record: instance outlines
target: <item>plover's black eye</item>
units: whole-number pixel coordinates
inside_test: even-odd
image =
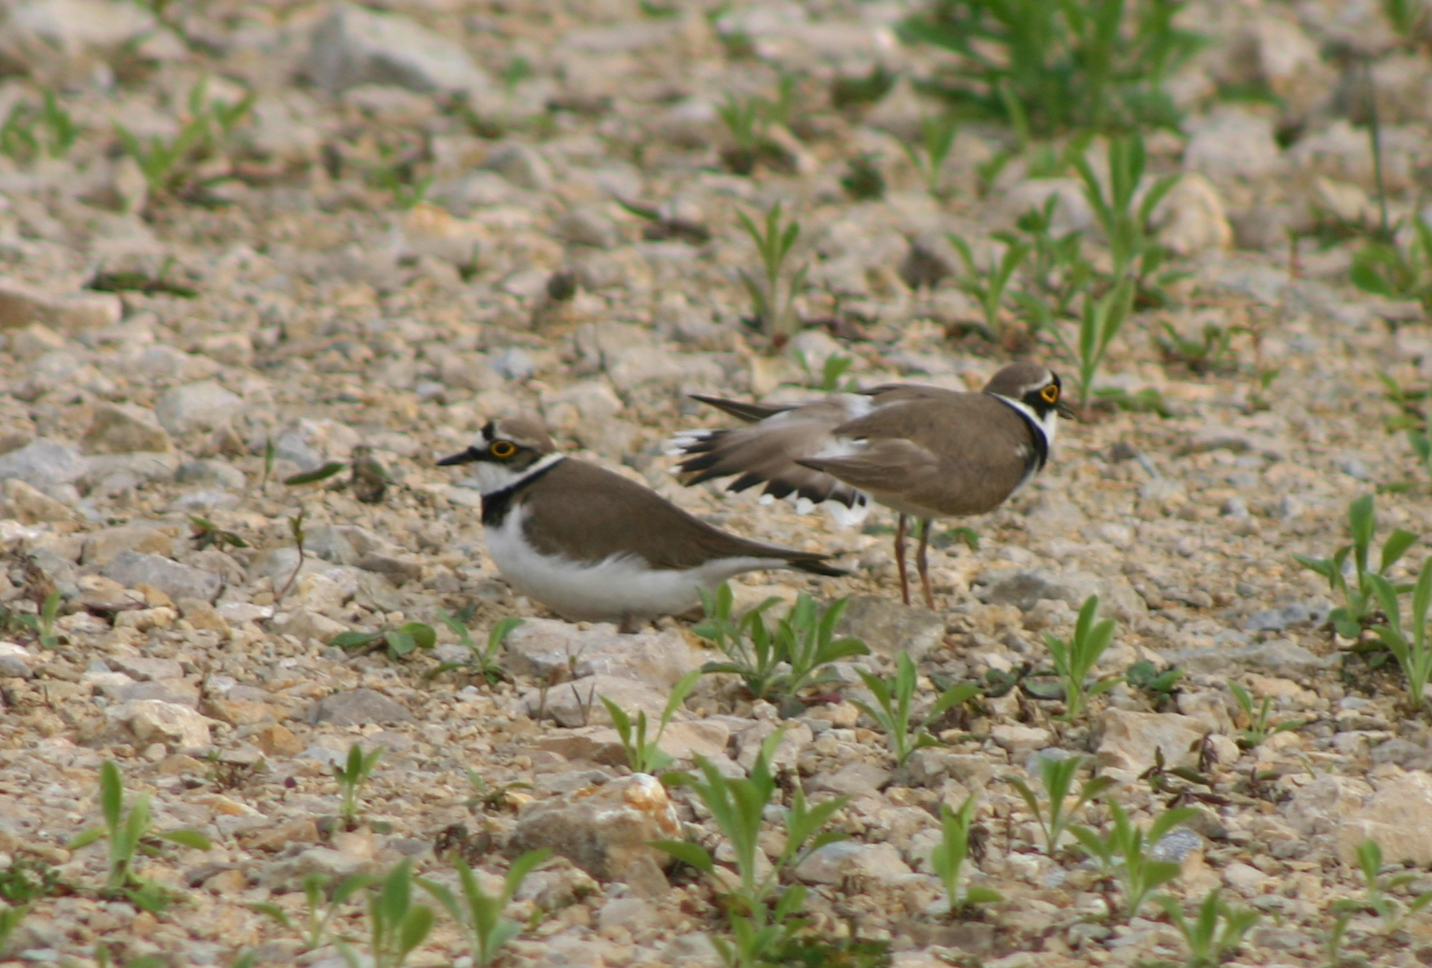
[[[492,442],[489,448],[490,453],[495,457],[499,459],[507,459],[511,457],[516,453],[517,449],[516,445],[509,441],[503,440],[499,440]]]
[[[1042,389],[1039,394],[1042,400],[1051,405],[1057,403],[1060,395],[1060,389],[1058,385],[1054,384],[1050,384]]]

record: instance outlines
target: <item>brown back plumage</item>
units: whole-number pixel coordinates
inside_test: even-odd
[[[689,569],[719,558],[749,557],[779,559],[798,569],[821,575],[842,575],[846,572],[823,563],[827,556],[747,540],[720,530],[692,516],[648,488],[598,466],[567,458],[521,489],[518,505],[541,500],[541,514],[529,514],[524,521],[524,535],[537,551],[549,555],[562,555],[581,562],[599,562],[613,555],[631,553],[645,560],[652,569]]]

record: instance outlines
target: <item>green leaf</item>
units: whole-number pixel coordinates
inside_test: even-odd
[[[385,638],[391,655],[399,657],[409,654],[417,649],[418,643],[413,635],[401,629],[385,632]]]
[[[318,482],[332,477],[341,472],[348,466],[346,462],[330,461],[318,469],[293,475],[283,479],[284,485],[301,485]]]
[[[100,766],[99,775],[101,811],[109,831],[114,831],[120,828],[123,794],[122,783],[118,766],[113,760],[106,760]]]
[[[204,851],[211,849],[212,843],[207,837],[197,831],[186,829],[179,829],[170,831],[160,832],[155,835],[160,838],[193,849]]]
[[[399,631],[403,632],[410,636],[419,648],[425,649],[432,649],[436,642],[436,633],[432,626],[422,622],[412,621],[400,626]]]
[[[715,867],[713,859],[708,851],[699,845],[685,841],[660,840],[651,842],[651,846],[655,847],[671,855],[679,861],[705,873],[711,873]]]
[[[378,639],[380,633],[374,632],[348,631],[337,634],[329,641],[330,645],[349,650],[368,646]]]

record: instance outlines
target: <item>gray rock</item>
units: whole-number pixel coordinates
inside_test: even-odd
[[[492,357],[489,365],[497,373],[506,379],[514,382],[524,380],[532,376],[536,371],[536,364],[531,354],[521,348],[510,347],[501,351]]]
[[[14,678],[31,679],[34,674],[29,665],[17,655],[9,654],[0,654],[0,678]]]
[[[69,484],[81,478],[88,469],[88,463],[80,453],[67,446],[43,439],[38,439],[25,446],[0,456],[0,479],[17,478],[43,492],[47,493],[61,485]]]
[[[136,699],[105,709],[106,718],[113,724],[124,727],[141,743],[161,742],[173,749],[194,749],[209,745],[211,741],[210,721],[189,706],[152,699]]]
[[[1223,653],[1224,661],[1221,668],[1226,670],[1228,660],[1247,667],[1266,670],[1270,675],[1285,678],[1299,678],[1336,665],[1339,660],[1336,655],[1319,656],[1287,639],[1273,639],[1256,643]]]
[[[178,679],[184,674],[180,662],[170,659],[141,656],[118,655],[107,657],[106,664],[115,670],[123,673],[132,679],[140,681],[170,679]]]
[[[650,846],[654,840],[683,839],[676,811],[659,780],[647,774],[634,774],[597,787],[591,787],[529,806],[519,818],[509,844],[515,852],[549,847],[601,882],[622,881],[639,897],[651,898],[665,894],[670,888],[662,871],[673,863],[670,856]]]
[[[547,681],[560,670],[568,670],[579,679],[595,675],[628,678],[644,683],[669,687],[689,672],[702,664],[702,657],[677,630],[622,635],[608,625],[582,630],[568,623],[549,619],[529,618],[510,632],[505,641],[505,665],[513,674]]]
[[[158,555],[124,549],[113,556],[102,572],[104,576],[130,588],[143,584],[148,584],[162,591],[172,599],[191,598],[212,602],[222,590],[223,582],[219,576],[208,571],[187,566]]]
[[[553,180],[551,168],[541,154],[530,146],[522,144],[509,144],[497,148],[483,163],[482,168],[496,172],[514,186],[536,192],[545,192],[551,189]]]
[[[492,82],[457,42],[431,31],[402,14],[377,12],[341,1],[314,30],[305,69],[314,82],[332,95],[362,84],[395,85],[422,92],[439,91],[482,93],[492,88]]]
[[[243,405],[243,399],[213,381],[201,381],[173,388],[159,398],[156,408],[157,417],[162,426],[172,434],[182,435],[195,431],[211,430],[228,424]]]
[[[593,675],[541,689],[534,689],[524,693],[521,702],[523,712],[535,718],[548,718],[568,728],[591,725],[611,725],[611,719],[600,697],[606,697],[634,718],[640,712],[645,712],[649,721],[654,722],[664,709],[669,693],[669,687],[654,685],[623,676]]]
[[[874,654],[893,659],[903,652],[917,663],[943,642],[946,627],[943,617],[925,608],[905,606],[886,597],[871,595],[850,596],[845,612],[836,628],[836,635],[860,638]]]
[[[230,490],[241,490],[247,485],[247,479],[243,472],[224,461],[204,459],[184,462],[175,472],[175,479],[178,483],[211,485]]]
[[[1111,616],[1125,623],[1147,614],[1147,605],[1122,575],[1101,576],[1086,572],[1076,571],[1057,573],[1044,569],[1036,569],[1012,574],[988,572],[979,579],[988,586],[976,589],[977,598],[992,604],[1010,604],[1027,613],[1041,600],[1063,601],[1077,611],[1090,595],[1100,595],[1100,616]]]
[[[169,451],[172,445],[169,435],[157,422],[152,412],[133,405],[103,404],[96,407],[92,421],[81,441],[81,446],[86,453],[99,454],[116,454],[155,451],[160,452]]]
[[[828,792],[851,797],[874,795],[891,780],[892,775],[891,771],[872,763],[855,762],[847,764],[833,774],[817,774],[808,781],[808,790]]]
[[[886,843],[868,844],[843,841],[825,845],[815,851],[795,868],[795,876],[806,883],[832,885],[845,883],[851,877],[889,882],[910,875],[912,871],[894,847]]]
[[[1281,632],[1292,626],[1322,623],[1328,613],[1328,607],[1321,603],[1303,603],[1299,602],[1278,608],[1261,610],[1253,613],[1245,620],[1244,628],[1249,631],[1266,631]]]
[[[1285,167],[1275,136],[1275,117],[1270,114],[1256,114],[1239,107],[1223,107],[1195,126],[1183,157],[1184,169],[1201,173],[1215,182],[1237,179],[1261,179],[1276,174]]]
[[[319,701],[308,711],[307,718],[310,723],[316,724],[325,723],[337,726],[356,726],[378,723],[382,724],[413,721],[414,717],[405,707],[384,695],[371,689],[360,688],[354,690],[337,692]]]
[[[1095,726],[1099,739],[1097,751],[1101,764],[1137,773],[1154,765],[1157,753],[1161,750],[1166,763],[1172,767],[1195,767],[1198,757],[1197,744],[1204,734],[1203,725],[1197,720],[1175,713],[1147,713],[1113,708],[1104,709]]]
[[[570,244],[588,246],[600,249],[610,249],[619,244],[621,237],[615,224],[603,213],[588,207],[577,207],[564,212],[558,219],[553,229],[556,235]]]

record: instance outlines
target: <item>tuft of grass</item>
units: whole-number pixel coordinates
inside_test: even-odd
[[[1164,84],[1203,45],[1202,37],[1173,23],[1182,5],[1175,0],[1090,0],[1080,3],[1045,0],[937,0],[900,24],[904,40],[930,45],[950,55],[950,61],[921,86],[947,99],[955,110],[974,117],[999,119],[1011,125],[1025,144],[1034,138],[1072,129],[1111,131],[1177,125],[1178,113]]]
[[[1255,709],[1252,697],[1244,687],[1235,681],[1229,680],[1228,685],[1236,703],[1249,725],[1242,729],[1238,744],[1242,749],[1249,750],[1261,745],[1270,737],[1282,732],[1295,730],[1306,724],[1302,721],[1288,721],[1270,726],[1270,720],[1272,697],[1264,696],[1260,705]]]
[[[141,794],[125,809],[122,779],[118,765],[112,759],[101,763],[99,774],[99,801],[104,825],[86,830],[73,838],[67,848],[74,850],[99,840],[106,840],[108,847],[109,869],[103,892],[105,896],[127,901],[151,913],[160,913],[173,899],[162,885],[142,879],[136,872],[136,859],[140,853],[155,854],[161,841],[199,850],[208,850],[211,845],[208,839],[196,831],[184,828],[165,831],[154,830],[148,794]]]
[[[1334,910],[1344,914],[1368,912],[1378,916],[1384,933],[1389,933],[1397,929],[1408,915],[1417,913],[1432,903],[1432,891],[1417,895],[1408,902],[1394,896],[1393,892],[1418,879],[1418,873],[1406,873],[1382,876],[1383,853],[1377,841],[1370,838],[1360,843],[1355,852],[1364,888],[1363,898],[1357,899],[1343,899],[1334,903]]]
[[[25,102],[15,103],[0,126],[0,152],[21,164],[32,163],[43,155],[52,158],[63,158],[68,154],[80,136],[82,129],[60,102],[55,92],[47,90],[43,94],[40,108]]]
[[[432,907],[412,902],[412,886],[411,859],[404,859],[393,868],[387,876],[368,885],[367,907],[369,938],[367,957],[359,953],[347,939],[333,938],[333,942],[349,968],[401,968],[410,954],[423,943],[431,929],[434,919]]]
[[[1072,724],[1086,712],[1089,699],[1114,687],[1119,682],[1117,677],[1101,679],[1090,685],[1087,681],[1099,659],[1112,642],[1115,626],[1113,618],[1095,622],[1099,603],[1098,595],[1091,595],[1084,603],[1078,615],[1073,635],[1067,641],[1046,632],[1044,637],[1064,692],[1066,710],[1064,718]]]
[[[1060,843],[1074,816],[1084,806],[1098,799],[1115,785],[1113,780],[1107,777],[1092,776],[1081,785],[1071,804],[1069,800],[1075,776],[1081,768],[1089,762],[1088,758],[1076,755],[1063,758],[1039,757],[1039,773],[1048,807],[1043,806],[1039,797],[1023,779],[1014,775],[1005,775],[1004,780],[1013,786],[1035,819],[1044,837],[1046,854],[1053,855],[1059,850]]]
[[[305,916],[301,925],[295,923],[283,908],[272,902],[255,902],[248,905],[253,910],[270,918],[281,926],[298,934],[305,951],[311,951],[329,942],[330,937],[329,926],[342,907],[360,892],[379,880],[373,875],[352,875],[335,884],[328,875],[314,872],[305,876],[302,882],[302,889],[305,899]]]
[[[761,266],[759,276],[742,268],[739,275],[750,297],[755,315],[770,338],[776,342],[784,342],[799,329],[801,321],[794,311],[794,300],[804,285],[809,266],[803,263],[788,272],[787,262],[801,232],[800,222],[793,217],[788,222],[784,222],[781,203],[777,202],[759,223],[742,210],[737,212],[741,225],[756,247]]]
[[[1064,356],[1074,368],[1071,375],[1080,400],[1079,407],[1086,418],[1094,395],[1094,383],[1109,347],[1131,314],[1135,292],[1135,283],[1125,278],[1101,296],[1086,291],[1075,339],[1071,342],[1060,327],[1054,326],[1049,329]]]
[[[1185,916],[1181,904],[1171,896],[1161,895],[1154,898],[1183,938],[1189,950],[1189,956],[1183,968],[1217,968],[1236,954],[1242,945],[1246,935],[1262,916],[1256,911],[1235,906],[1224,900],[1219,889],[1214,889],[1207,894],[1191,919]]]
[[[853,699],[856,706],[877,722],[887,738],[898,765],[902,766],[916,750],[941,744],[928,730],[928,725],[946,711],[979,695],[981,691],[977,685],[966,683],[953,686],[939,694],[925,715],[914,721],[912,708],[917,685],[917,674],[914,662],[902,651],[897,660],[897,668],[893,679],[886,680],[863,670],[858,670],[862,680],[872,694],[874,705]]]
[[[922,116],[920,126],[920,136],[918,142],[901,142],[901,147],[920,175],[926,191],[934,198],[944,198],[948,193],[944,187],[943,169],[959,130],[958,118],[952,113],[945,113]]]
[[[328,644],[348,651],[369,652],[384,649],[390,660],[396,661],[412,654],[419,649],[431,650],[436,644],[436,631],[427,623],[411,621],[395,628],[384,628],[373,632],[349,631],[337,634]]]
[[[199,178],[198,168],[201,163],[219,156],[227,147],[233,132],[251,113],[254,102],[253,92],[246,93],[237,103],[208,97],[206,79],[201,79],[190,90],[186,118],[173,136],[152,135],[147,140],[140,137],[121,124],[116,123],[114,129],[124,151],[133,157],[153,194],[177,197],[193,196],[223,176]]]
[[[954,915],[961,910],[1001,901],[1004,897],[993,889],[982,887],[960,887],[961,870],[970,851],[970,836],[976,802],[974,795],[969,795],[957,811],[953,811],[945,804],[941,803],[941,839],[931,853],[931,866],[945,888],[949,914]]]
[[[847,162],[846,170],[839,181],[852,200],[861,201],[877,200],[883,197],[886,190],[886,182],[879,165],[877,156],[867,152],[857,154]]]
[[[1404,629],[1398,590],[1389,579],[1380,574],[1371,574],[1368,579],[1385,618],[1384,623],[1372,626],[1372,631],[1395,658],[1407,682],[1409,707],[1420,710],[1427,706],[1426,688],[1432,677],[1432,643],[1428,636],[1428,614],[1432,601],[1432,555],[1423,564],[1411,592],[1410,627]]]
[[[883,64],[875,64],[867,74],[858,76],[838,75],[832,78],[829,87],[830,104],[837,110],[859,109],[873,105],[884,99],[894,87],[899,77]]]
[[[461,897],[444,885],[420,878],[417,883],[432,896],[464,931],[470,946],[473,963],[479,966],[491,965],[504,946],[522,931],[520,923],[502,917],[505,908],[515,895],[526,877],[551,855],[548,849],[526,852],[512,862],[499,893],[492,895],[483,890],[471,868],[460,858],[455,861],[461,893]]]
[[[365,754],[360,744],[356,742],[351,745],[344,765],[333,767],[334,777],[339,786],[341,796],[340,815],[348,829],[354,829],[357,825],[359,798],[385,748],[380,746]]]
[[[499,653],[507,636],[524,621],[520,618],[509,617],[496,622],[490,629],[484,646],[480,647],[473,640],[466,623],[441,609],[437,613],[438,619],[458,636],[459,643],[469,650],[471,656],[464,662],[446,662],[427,675],[431,677],[458,668],[468,668],[491,685],[509,678],[499,661]]]
[[[946,236],[957,252],[964,266],[964,271],[956,279],[956,285],[980,304],[989,339],[997,339],[1003,329],[1001,314],[1011,280],[1029,253],[1029,246],[1017,240],[1007,242],[998,258],[991,258],[988,267],[982,271],[978,265],[970,245],[962,238],[951,233]]]
[[[784,617],[777,620],[773,629],[767,626],[766,612],[780,600],[772,597],[737,620],[733,616],[733,597],[728,585],[723,584],[714,595],[702,592],[706,616],[692,631],[715,644],[727,661],[705,663],[703,673],[731,673],[741,676],[753,697],[793,701],[802,689],[826,680],[827,666],[843,659],[870,653],[859,639],[834,636],[834,630],[848,602],[841,598],[822,611],[808,595],[801,594]]]
[[[1141,297],[1147,295],[1163,303],[1162,287],[1173,281],[1177,274],[1159,272],[1168,256],[1164,247],[1156,241],[1151,226],[1153,212],[1180,178],[1177,174],[1166,175],[1145,186],[1146,153],[1142,136],[1136,133],[1108,140],[1108,185],[1107,191],[1084,153],[1074,153],[1070,159],[1083,183],[1083,192],[1103,235],[1112,260],[1112,278],[1117,283],[1131,277],[1136,283]]]
[[[1432,224],[1421,216],[1411,218],[1411,240],[1406,244],[1401,244],[1394,238],[1373,238],[1355,252],[1349,276],[1353,284],[1363,291],[1393,299],[1410,299],[1420,303],[1425,318],[1432,321]]]
[[[1395,529],[1382,544],[1377,570],[1371,570],[1369,557],[1375,528],[1374,496],[1364,495],[1350,503],[1348,513],[1350,542],[1337,548],[1330,557],[1322,558],[1294,555],[1296,562],[1327,580],[1332,594],[1344,603],[1330,612],[1328,621],[1337,633],[1347,638],[1360,639],[1363,631],[1371,622],[1378,604],[1373,575],[1389,581],[1388,572],[1419,538],[1403,529]],[[1349,583],[1346,568],[1350,558],[1353,568],[1353,582]],[[1393,585],[1399,593],[1406,588]]]
[[[1176,827],[1193,819],[1198,814],[1195,809],[1186,807],[1167,810],[1154,819],[1147,830],[1131,821],[1126,811],[1113,798],[1104,802],[1111,816],[1111,826],[1102,835],[1087,827],[1073,826],[1069,829],[1080,847],[1107,877],[1117,882],[1123,893],[1125,919],[1136,917],[1152,891],[1177,878],[1181,871],[1178,862],[1156,859],[1147,852]]]
[[[659,719],[655,735],[648,739],[648,721],[644,710],[639,710],[635,719],[613,701],[603,695],[598,697],[610,715],[621,742],[629,767],[636,773],[654,773],[664,768],[672,762],[672,757],[660,748],[660,741],[672,717],[698,682],[704,670],[696,669],[684,676],[673,686]]]

